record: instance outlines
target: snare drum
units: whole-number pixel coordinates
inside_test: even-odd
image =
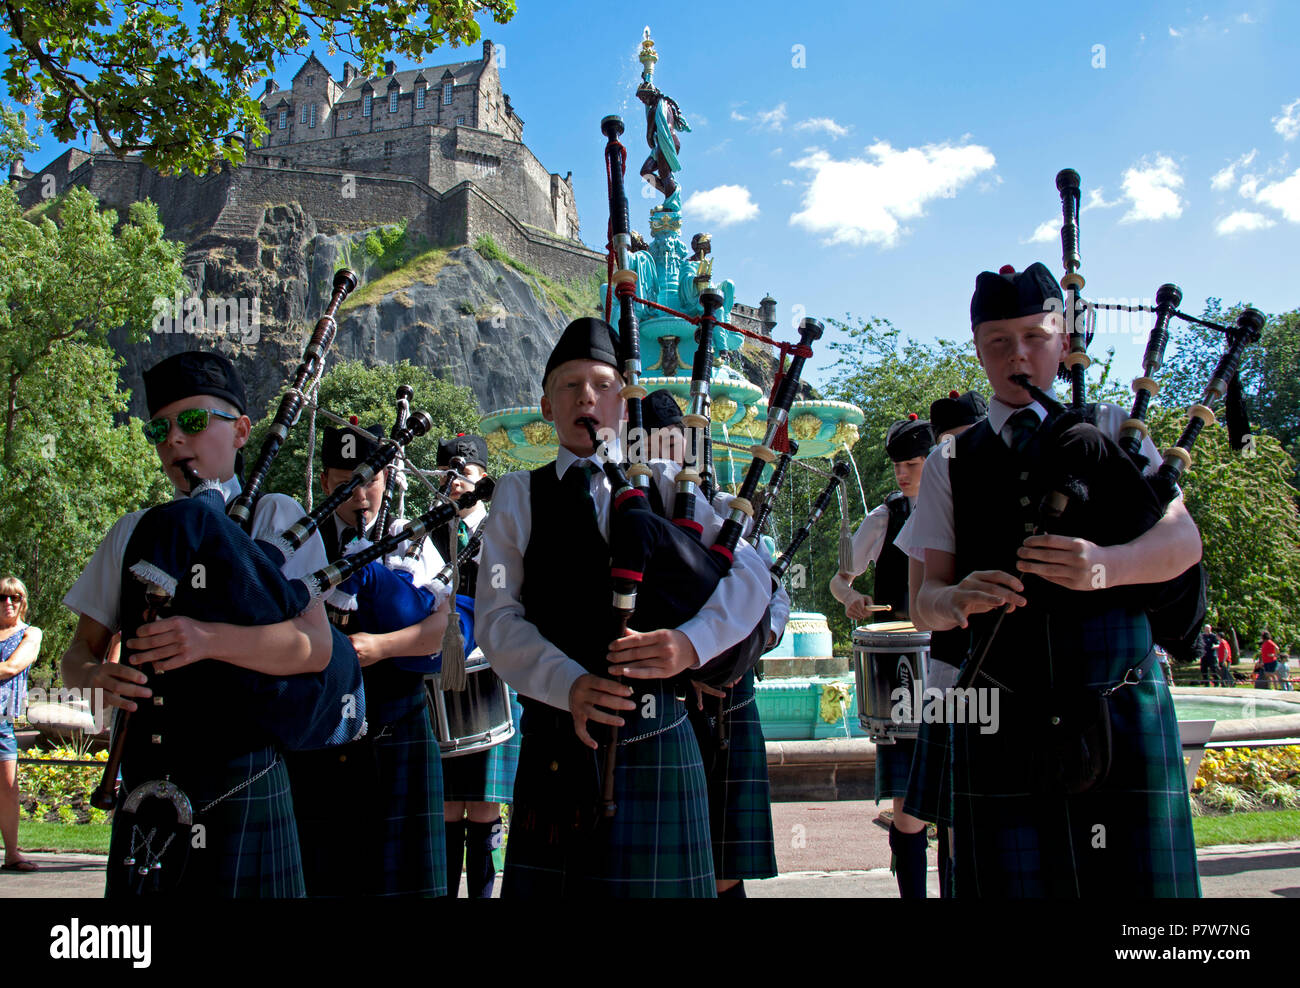
[[[859,721],[874,742],[891,744],[900,739],[915,739],[918,735],[925,684],[930,662],[930,633],[917,631],[910,621],[896,621],[869,625],[855,629],[853,636],[854,660]]]
[[[425,682],[435,733],[443,759],[485,750],[502,743],[514,735],[515,728],[507,684],[494,673],[480,649],[466,657],[466,690],[459,692],[442,690],[436,677],[427,677]]]

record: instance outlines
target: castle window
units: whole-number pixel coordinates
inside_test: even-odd
[[[310,104],[309,128],[314,128],[316,125],[316,111],[317,107],[315,103]]]
[[[305,81],[307,86],[311,86],[314,85],[314,75],[312,76],[308,76]]]
[[[416,108],[421,109],[425,107],[426,90],[427,86],[421,85],[416,89]]]
[[[305,103],[301,108],[300,119],[300,123],[307,123],[308,115],[308,108]]]
[[[288,111],[282,108],[279,115],[279,129],[286,129],[287,125]]]
[[[453,84],[451,82],[443,83],[442,98],[443,105],[451,105],[452,99]]]
[[[466,119],[465,115],[459,115],[456,119],[457,125],[465,125]]]
[[[399,93],[397,89],[393,89],[389,95],[389,112],[393,113],[397,112],[398,106],[398,97]]]
[[[363,108],[362,106],[363,117],[367,117],[371,116],[372,104],[372,96],[366,93],[363,97]]]

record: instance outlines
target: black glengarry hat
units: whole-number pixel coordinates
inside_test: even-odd
[[[487,471],[488,465],[488,451],[485,439],[481,435],[461,433],[454,437],[439,440],[437,451],[436,465],[440,467],[448,467],[454,457],[462,457],[467,464],[477,464]]]
[[[971,390],[961,395],[954,389],[948,396],[931,403],[930,410],[930,421],[935,437],[951,429],[974,423],[987,415],[987,405],[985,399],[977,392]]]
[[[1003,266],[998,272],[984,271],[977,276],[975,289],[971,299],[970,310],[972,331],[982,322],[1010,319],[1050,311],[1063,312],[1063,293],[1055,277],[1042,262],[1035,262],[1018,274],[1010,265]],[[1048,302],[1048,298],[1057,300],[1055,307]]]
[[[368,439],[361,432],[343,428],[327,427],[324,431],[324,438],[322,448],[322,465],[325,470],[335,468],[353,470],[377,448],[379,439],[384,435],[383,428],[379,425],[371,425],[365,429],[374,436],[375,440]],[[345,437],[350,437],[345,444]],[[345,455],[349,451],[352,455]]]
[[[199,395],[210,395],[227,401],[243,415],[247,407],[244,383],[230,360],[220,354],[204,351],[186,351],[168,357],[144,372],[143,379],[149,415],[153,417],[162,408],[176,401]]]
[[[913,412],[908,418],[897,421],[890,426],[886,438],[886,452],[892,461],[900,462],[927,455],[934,444],[933,435],[929,421],[921,419]]]
[[[682,412],[671,392],[666,389],[658,389],[648,395],[642,404],[643,425],[647,429],[660,429],[680,425],[683,418]]]
[[[542,380],[543,390],[551,372],[560,365],[571,360],[588,359],[599,361],[620,369],[617,353],[617,339],[614,331],[607,322],[591,317],[582,317],[571,322],[565,329],[546,363]]]

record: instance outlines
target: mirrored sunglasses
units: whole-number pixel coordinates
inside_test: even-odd
[[[236,421],[240,416],[215,409],[195,408],[179,412],[176,416],[176,423],[182,432],[188,435],[199,434],[209,426],[210,416],[214,415],[223,420]],[[171,419],[164,417],[160,417],[143,424],[142,430],[147,440],[154,445],[159,445],[165,441],[170,431]]]

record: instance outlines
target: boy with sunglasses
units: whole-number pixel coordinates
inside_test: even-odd
[[[256,627],[168,616],[144,625],[123,645],[134,652],[127,663],[103,662],[113,633],[123,625],[119,609],[127,545],[145,510],[126,514],[112,527],[63,601],[80,616],[74,639],[62,658],[62,676],[68,687],[102,690],[104,704],[133,712],[141,705],[162,706],[167,683],[162,674],[203,662],[222,662],[275,677],[318,672],[329,664],[333,640],[323,608],[316,604],[290,620]],[[180,752],[186,776],[178,781],[190,798],[205,840],[190,851],[179,892],[198,897],[291,897],[305,894],[286,766],[264,733],[234,726],[230,710],[240,697],[212,696],[185,700],[210,703],[210,715],[188,723],[169,723],[169,734],[153,734],[152,743]],[[151,421],[144,428],[179,499],[190,491],[189,473],[219,481],[227,501],[241,490],[238,465],[251,428],[242,380],[226,357],[206,352],[184,352],[167,358],[145,373],[144,382]],[[266,494],[256,502],[251,536],[265,539],[278,535],[304,515],[298,503],[284,494]],[[132,853],[129,830],[115,819],[108,866],[108,895],[123,894],[122,861]],[[315,535],[281,568],[287,578],[300,578],[328,564],[320,537]],[[302,716],[300,711],[285,710],[285,717]]]

